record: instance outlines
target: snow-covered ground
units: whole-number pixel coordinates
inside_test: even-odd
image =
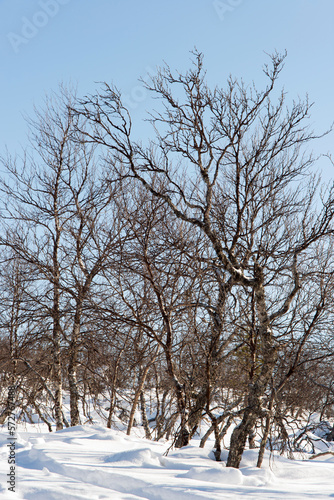
[[[198,447],[198,441],[193,440],[191,446],[181,449],[171,450],[165,455],[171,443],[149,441],[139,437],[140,429],[134,429],[133,436],[127,437],[123,431],[110,430],[100,425],[85,425],[50,433],[37,426],[27,424],[18,426],[16,437],[16,492],[8,491],[7,476],[9,472],[8,455],[8,433],[5,426],[1,427],[0,444],[1,482],[0,499],[51,500],[77,500],[81,499],[144,500],[238,499],[240,498],[257,500],[282,499],[290,500],[309,499],[315,500],[334,498],[334,454],[329,453],[311,461],[306,453],[303,459],[293,460],[266,453],[263,469],[256,469],[257,450],[246,450],[240,470],[226,468],[224,462],[218,463],[213,460],[211,440],[203,450]],[[334,452],[334,442],[327,446],[320,442],[318,452],[325,451]],[[223,452],[222,459],[226,460],[228,452]]]

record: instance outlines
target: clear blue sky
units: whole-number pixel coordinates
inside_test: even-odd
[[[311,119],[317,132],[324,131],[334,120],[334,28],[334,0],[328,0],[76,0],[0,0],[0,29],[1,71],[0,92],[1,112],[0,117],[1,151],[6,144],[12,152],[25,144],[27,128],[22,114],[32,115],[33,104],[40,106],[45,94],[56,89],[61,81],[77,83],[80,94],[93,92],[97,81],[113,82],[127,94],[132,112],[137,119],[141,119],[150,103],[136,79],[152,70],[164,60],[172,67],[182,70],[189,66],[189,51],[195,46],[204,53],[209,81],[223,85],[228,75],[242,76],[246,82],[262,82],[261,67],[267,59],[265,52],[288,50],[288,57],[280,81],[291,97],[304,96],[307,91],[311,100],[316,102]],[[333,134],[316,145],[316,151],[333,151]],[[326,178],[334,172],[327,162],[322,162]]]

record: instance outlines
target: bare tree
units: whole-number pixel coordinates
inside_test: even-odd
[[[9,248],[2,253],[4,260],[1,264],[1,277],[0,286],[2,299],[1,308],[0,336],[3,343],[0,365],[1,374],[4,378],[3,389],[10,386],[15,388],[16,402],[21,411],[21,415],[30,418],[30,411],[31,407],[39,414],[41,419],[51,428],[50,422],[46,420],[45,415],[49,414],[51,421],[50,403],[54,412],[55,400],[55,394],[48,386],[47,380],[51,378],[52,364],[49,358],[47,347],[49,343],[45,333],[50,322],[50,316],[40,304],[39,298],[36,294],[36,284],[37,274],[33,267],[18,258]],[[1,416],[3,422],[11,408],[7,403]],[[40,285],[38,293],[42,292]]]
[[[99,276],[106,265],[111,266],[113,257],[117,250],[124,235],[122,229],[123,222],[116,212],[117,208],[114,203],[116,196],[116,188],[111,189],[91,163],[91,159],[86,155],[80,160],[76,161],[75,168],[68,171],[67,186],[71,194],[71,218],[64,224],[63,231],[64,240],[62,244],[67,271],[61,278],[61,287],[63,291],[69,298],[69,303],[74,305],[71,332],[68,338],[68,352],[67,356],[71,414],[71,425],[79,425],[79,398],[77,377],[78,359],[82,343],[82,330],[88,314],[90,295],[99,288]]]
[[[123,106],[120,92],[106,84],[100,93],[81,101],[76,113],[86,118],[90,126],[85,133],[86,141],[104,146],[111,159],[110,167],[114,175],[115,170],[123,177],[132,177],[142,184],[153,196],[165,203],[177,218],[199,230],[209,243],[222,270],[227,276],[228,287],[223,287],[226,293],[238,288],[240,294],[253,296],[256,321],[255,330],[252,335],[256,338],[256,358],[260,364],[250,380],[246,404],[241,422],[233,431],[227,466],[239,467],[246,440],[260,417],[264,415],[263,398],[270,384],[277,361],[279,349],[277,323],[288,314],[292,303],[303,284],[300,278],[299,263],[311,246],[333,232],[333,190],[329,191],[317,210],[314,201],[317,196],[317,185],[309,173],[314,160],[301,149],[315,136],[305,125],[311,106],[308,102],[295,101],[286,109],[286,95],[282,90],[274,104],[271,98],[276,92],[275,84],[283,66],[284,56],[273,54],[270,67],[266,66],[264,70],[269,82],[263,92],[229,78],[226,91],[217,87],[210,91],[205,81],[202,54],[194,52],[194,66],[186,73],[174,75],[167,65],[145,87],[163,103],[161,109],[151,115],[156,139],[145,146],[131,138],[131,120],[128,110]],[[166,329],[170,319],[166,315]]]
[[[3,236],[1,236],[1,244],[10,248],[17,258],[26,263],[35,273],[37,287],[44,283],[44,294],[39,296],[40,304],[44,301],[44,306],[52,321],[53,382],[55,387],[55,415],[57,430],[63,429],[62,402],[62,371],[61,348],[63,336],[62,321],[63,313],[62,309],[63,293],[61,286],[61,277],[66,271],[65,255],[62,248],[62,239],[65,225],[73,218],[73,197],[70,189],[71,177],[83,158],[88,162],[92,154],[84,144],[74,143],[72,139],[75,118],[70,110],[74,95],[62,88],[60,95],[47,98],[45,110],[41,111],[36,110],[35,120],[30,120],[31,134],[31,149],[24,153],[22,158],[8,157],[1,159],[9,180],[2,179],[0,188],[3,195],[2,203],[3,217]]]

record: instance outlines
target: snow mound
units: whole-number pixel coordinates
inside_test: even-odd
[[[210,482],[227,484],[232,485],[241,485],[243,482],[243,476],[240,470],[231,468],[221,467],[219,469],[215,468],[193,467],[187,473],[182,475],[184,477],[201,481],[206,481]],[[177,476],[181,477],[181,475]]]
[[[138,467],[162,467],[159,460],[160,456],[158,453],[154,453],[150,448],[141,448],[143,449],[129,450],[112,454],[104,458],[104,463],[113,463],[116,467],[127,466],[127,468],[130,464],[134,465]]]

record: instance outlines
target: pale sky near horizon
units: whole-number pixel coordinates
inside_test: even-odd
[[[311,122],[317,133],[325,132],[334,120],[334,101],[333,97],[334,79],[334,1],[330,0],[172,0],[165,2],[145,0],[0,0],[0,43],[1,67],[0,94],[1,112],[0,116],[1,154],[6,146],[13,153],[26,144],[27,127],[23,115],[33,116],[33,105],[40,106],[46,93],[56,90],[60,82],[76,84],[80,95],[94,92],[101,80],[116,84],[127,96],[131,111],[136,119],[143,118],[150,103],[137,78],[155,70],[164,60],[173,68],[184,70],[190,66],[190,51],[195,47],[204,53],[209,82],[223,86],[229,74],[244,78],[245,83],[264,82],[261,71],[263,64],[268,61],[267,53],[288,51],[288,55],[279,83],[289,94],[289,98],[302,97],[308,92],[310,100],[315,102]],[[316,153],[333,151],[333,133],[314,146]],[[325,178],[334,177],[334,168],[326,161],[321,160]]]

